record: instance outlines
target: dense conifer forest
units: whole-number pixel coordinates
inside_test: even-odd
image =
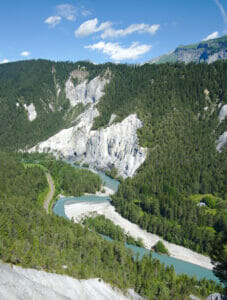
[[[118,65],[113,64],[95,65],[87,62],[69,63],[57,63],[49,61],[37,60],[0,65],[0,149],[10,151],[28,148],[51,136],[60,130],[74,125],[76,115],[84,110],[83,104],[72,108],[64,92],[65,83],[71,71],[77,68],[85,68],[89,73],[88,81],[109,68],[111,75],[110,83],[105,86],[105,94],[97,105],[100,115],[95,119],[94,130],[108,125],[111,115],[116,114],[115,122],[121,121],[131,113],[136,113],[143,123],[143,127],[137,131],[140,145],[147,148],[147,159],[137,171],[135,177],[122,180],[117,194],[112,197],[112,203],[123,216],[147,230],[157,234],[169,241],[192,249],[198,252],[211,255],[216,260],[222,260],[222,264],[217,271],[221,273],[222,281],[226,280],[223,270],[226,265],[227,205],[226,146],[219,153],[216,149],[216,140],[226,131],[227,119],[220,122],[218,117],[221,107],[227,103],[227,62],[221,61],[210,64],[172,64],[168,63],[159,65]],[[74,231],[85,232],[81,228],[57,217],[43,216],[40,207],[36,212],[36,197],[47,185],[41,169],[28,167],[25,172],[21,164],[14,157],[8,156],[10,174],[0,182],[3,215],[2,224],[6,224],[3,231],[6,241],[1,243],[1,258],[8,261],[17,263],[17,254],[14,260],[9,254],[9,245],[18,244],[11,247],[13,252],[16,247],[22,253],[32,253],[31,246],[26,247],[25,238],[21,245],[15,238],[19,233],[6,219],[7,212],[12,208],[12,218],[22,220],[22,231],[37,226],[37,235],[42,236],[41,231],[45,222],[49,222],[47,227],[51,228],[64,226],[69,228],[69,237]],[[79,175],[63,168],[60,162],[47,165],[61,189],[70,194],[82,194],[73,177]],[[29,121],[23,106],[34,102],[37,112],[37,117],[33,122]],[[74,270],[71,274],[77,276],[100,276],[92,270],[87,271],[81,267],[81,270]],[[38,226],[29,222],[26,228],[23,220],[25,216],[36,220],[36,214],[40,214],[43,224],[37,221]],[[52,270],[57,268],[51,257],[44,258],[46,270],[49,259]],[[123,281],[127,282],[126,287],[134,282],[122,275],[124,280],[115,284],[123,286]],[[92,238],[92,243],[99,244],[99,252],[104,242],[96,235],[96,242]],[[143,294],[150,295],[146,287],[144,292],[141,286],[135,289]],[[105,278],[110,281],[110,271],[104,268]],[[99,188],[100,184],[97,179],[91,190]],[[27,207],[21,217],[17,210],[22,212],[26,201]],[[144,271],[134,264],[130,263],[133,269]],[[49,244],[54,245],[59,238],[52,233],[56,237]],[[169,289],[166,297],[160,296],[166,299],[171,298]],[[7,168],[6,162],[2,159],[3,169]],[[109,172],[117,176],[116,168]],[[38,243],[34,242],[36,246],[43,242],[41,236]],[[18,262],[25,266],[24,261],[21,257]],[[199,202],[205,202],[205,207],[199,206]],[[46,250],[66,253],[61,250]],[[32,257],[27,265],[32,266]],[[15,184],[11,179],[15,175]],[[58,87],[61,91],[58,95]],[[11,239],[7,244],[7,239]],[[40,249],[35,251],[45,251]]]
[[[215,147],[215,141],[226,129],[227,120],[220,122],[218,118],[220,103],[224,104],[227,100],[227,63],[222,61],[210,65],[204,64],[166,64],[155,66],[145,65],[141,67],[136,67],[119,66],[120,72],[112,80],[107,89],[106,94],[98,105],[100,116],[96,120],[94,128],[106,125],[112,113],[117,114],[119,121],[130,113],[136,112],[145,125],[138,132],[141,145],[148,148],[148,157],[133,179],[127,179],[121,184],[117,193],[113,198],[113,204],[122,215],[147,230],[160,235],[165,239],[174,243],[180,244],[202,253],[210,253],[214,242],[217,238],[227,234],[227,219],[226,210],[227,206],[226,147],[219,154]],[[206,207],[198,207],[199,201],[207,201]]]
[[[186,299],[191,294],[200,296],[204,298],[209,294],[215,291],[222,292],[222,288],[211,281],[205,279],[198,281],[185,275],[177,276],[172,267],[165,267],[158,261],[146,256],[140,261],[134,260],[132,254],[124,246],[122,242],[107,242],[94,232],[89,231],[88,228],[56,216],[47,214],[41,205],[36,205],[39,194],[46,188],[47,184],[43,169],[37,167],[25,168],[19,156],[0,153],[0,260],[27,267],[65,274],[79,278],[99,277],[115,286],[125,289],[129,287],[149,299]]]

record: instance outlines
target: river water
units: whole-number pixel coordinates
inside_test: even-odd
[[[214,274],[211,270],[204,268],[194,264],[190,263],[165,255],[152,252],[152,257],[158,259],[167,266],[173,265],[175,270],[176,274],[182,274],[184,273],[190,276],[195,276],[199,279],[205,278],[207,279],[211,279],[219,283],[219,280]],[[85,196],[60,198],[54,206],[53,210],[54,214],[67,218],[64,209],[64,205],[69,205],[75,203],[89,202],[94,203],[101,203],[109,201],[109,196],[103,196],[87,195]],[[104,185],[116,192],[118,188],[119,183],[118,181],[107,176],[103,172],[99,171],[93,170],[96,174],[97,172],[101,178]],[[135,255],[139,255],[141,257],[146,254],[150,254],[150,251],[144,248],[131,245],[128,245],[126,242],[125,246],[133,251]],[[111,238],[103,236],[106,240],[112,240]]]

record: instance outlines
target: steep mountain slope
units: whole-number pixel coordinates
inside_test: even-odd
[[[1,149],[14,150],[20,148],[30,147],[42,140],[49,137],[57,132],[61,129],[69,127],[74,124],[76,116],[82,112],[85,106],[94,101],[94,102],[102,96],[100,90],[106,82],[102,77],[103,66],[94,69],[92,65],[89,66],[89,73],[80,68],[80,64],[64,63],[56,63],[42,60],[11,63],[0,65],[0,103],[1,107],[0,118],[0,139]],[[73,102],[71,101],[72,93],[75,98],[78,93],[77,89],[73,89],[73,82],[78,84],[80,99]],[[80,81],[83,81],[83,87],[81,87]],[[89,79],[90,84],[86,84]]]
[[[149,61],[148,63],[155,64],[170,62],[183,62],[187,63],[192,62],[199,63],[204,62],[211,63],[218,60],[223,59],[227,59],[227,35],[220,38],[203,41],[199,43],[185,46],[183,45],[178,46],[175,50],[165,55],[160,56]]]
[[[219,61],[212,64],[167,64],[135,66],[106,64],[98,66],[84,62],[76,63],[58,63],[42,61],[26,61],[0,66],[0,99],[1,103],[0,118],[0,148],[14,150],[19,148],[43,151],[52,151],[55,155],[83,163],[88,163],[105,169],[110,169],[128,179],[121,184],[117,195],[113,197],[113,202],[117,210],[125,217],[147,230],[162,236],[169,241],[186,246],[202,253],[209,253],[218,234],[223,234],[226,226],[225,218],[226,200],[226,153],[227,123],[226,114],[227,92],[227,62]],[[196,199],[207,201],[207,207],[201,208]]]
[[[135,260],[132,253],[126,249],[123,242],[108,242],[95,232],[87,227],[54,215],[47,214],[39,201],[39,197],[47,185],[44,171],[36,165],[26,169],[20,160],[25,159],[32,159],[30,154],[8,154],[0,152],[0,260],[9,263],[11,266],[0,263],[0,299],[76,299],[79,292],[83,299],[94,299],[95,294],[100,299],[109,297],[114,298],[116,294],[109,285],[125,290],[129,288],[134,290],[147,299],[187,299],[190,294],[198,296],[208,295],[213,292],[222,292],[222,287],[214,282],[206,280],[197,280],[184,275],[176,275],[173,267],[165,266],[158,261],[146,255],[140,260]],[[64,190],[68,191],[67,185],[73,187],[73,181],[83,181],[84,185],[82,189],[78,189],[76,195],[82,192],[89,192],[92,181],[96,175],[92,173],[84,181],[84,176],[80,177],[84,170],[77,170],[77,177],[73,176],[75,169],[60,161],[55,161],[53,157],[37,154],[32,155],[50,169],[51,174],[58,184],[63,179]],[[80,279],[100,278],[86,281]],[[136,294],[132,292],[131,295],[136,298]],[[108,286],[102,281],[109,282]],[[16,267],[11,264],[21,266]],[[120,298],[122,293],[118,293]]]

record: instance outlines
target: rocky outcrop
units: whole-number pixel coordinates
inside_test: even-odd
[[[137,118],[136,114],[129,115],[128,117],[121,122],[99,130],[91,131],[93,120],[98,114],[97,110],[93,105],[83,112],[78,118],[78,122],[76,126],[61,131],[47,140],[30,149],[30,151],[35,151],[44,152],[49,150],[57,156],[61,156],[65,158],[81,162],[85,162],[100,169],[110,169],[114,167],[118,169],[118,174],[124,177],[130,177],[134,175],[137,169],[144,161],[146,157],[146,149],[139,146],[136,130],[142,126],[142,122]]]
[[[84,104],[85,105],[90,103],[94,103],[98,102],[100,98],[104,95],[103,91],[104,87],[109,81],[105,75],[104,77],[98,76],[96,77],[90,81],[89,80],[85,78],[88,76],[88,72],[84,71],[75,70],[71,74],[68,80],[66,81],[65,88],[66,97],[69,99],[71,107],[73,107],[80,103]],[[77,84],[75,84],[73,80],[76,80]]]
[[[211,63],[217,60],[223,59],[227,59],[227,46],[226,49],[222,49],[219,51],[213,54],[211,49],[205,47],[203,48],[188,48],[180,47],[175,50],[174,53],[177,57],[177,60],[183,62],[187,63],[192,62],[204,62]]]
[[[225,132],[220,136],[216,142],[216,148],[218,152],[221,152],[223,147],[227,144],[227,131]]]
[[[219,293],[215,293],[210,295],[207,297],[207,300],[227,300],[227,296],[226,295],[222,295]]]
[[[83,159],[84,161],[101,169],[112,168],[114,167],[118,169],[120,175],[124,177],[132,177],[135,173],[137,169],[144,161],[146,157],[146,150],[139,146],[136,130],[142,126],[142,122],[137,118],[136,114],[132,114],[125,119],[121,122],[99,130],[91,132],[87,141],[86,146],[86,154]]]
[[[36,119],[37,115],[37,113],[35,107],[33,103],[31,103],[31,104],[27,106],[28,105],[24,104],[24,107],[27,112],[29,121],[34,121]]]
[[[49,273],[32,269],[25,269],[15,266],[11,266],[7,264],[0,263],[0,299],[3,300],[13,299],[17,300],[21,299],[25,300],[36,299],[51,300],[49,299],[62,300],[78,299],[97,300],[122,300],[131,299],[138,300],[142,298],[132,290],[128,290],[125,294],[117,288],[113,288],[108,284],[97,278],[85,280],[78,280],[68,276]],[[67,266],[62,266],[62,268],[67,268]]]
[[[222,121],[226,118],[227,114],[227,104],[226,104],[222,106],[219,113],[219,120]]]
[[[130,115],[120,123],[112,124],[116,117],[113,113],[110,119],[109,126],[95,131],[91,130],[94,120],[99,114],[96,105],[100,99],[104,94],[104,86],[108,83],[111,76],[110,71],[107,69],[103,76],[98,76],[90,81],[87,80],[88,72],[84,69],[77,69],[71,73],[69,78],[66,83],[65,88],[66,97],[69,99],[72,107],[76,106],[79,103],[83,103],[86,107],[85,111],[78,116],[75,121],[76,125],[67,129],[62,130],[55,135],[37,145],[29,150],[31,152],[35,151],[44,152],[49,151],[56,155],[74,161],[78,161],[82,163],[88,163],[91,167],[95,167],[101,169],[106,169],[117,168],[118,174],[124,177],[130,177],[134,175],[137,169],[144,161],[146,157],[146,149],[139,146],[136,130],[143,125],[135,114]]]
[[[184,46],[184,45],[178,47],[173,51],[167,54],[160,56],[149,61],[148,63],[156,64],[168,62],[183,62],[187,63],[192,62],[198,63],[203,62],[211,63],[217,60],[223,59],[227,59],[227,36],[223,36],[223,37],[200,42],[196,44]]]

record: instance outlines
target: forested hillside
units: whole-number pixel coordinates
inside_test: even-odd
[[[0,259],[7,262],[27,267],[65,274],[80,278],[98,277],[124,289],[130,287],[150,299],[185,299],[191,294],[205,297],[216,290],[222,292],[221,287],[210,281],[204,280],[198,281],[194,278],[190,278],[184,275],[176,276],[172,267],[165,268],[160,262],[145,256],[141,261],[134,261],[131,253],[126,250],[123,243],[117,242],[112,243],[104,240],[94,232],[90,232],[88,228],[53,215],[47,215],[42,207],[37,204],[38,194],[44,190],[47,184],[42,168],[37,167],[25,168],[21,162],[21,156],[0,153]]]
[[[84,110],[83,105],[79,104],[72,108],[65,94],[65,83],[68,78],[71,71],[78,68],[81,64],[66,62],[57,63],[45,60],[31,60],[0,65],[0,103],[1,107],[0,114],[0,149],[15,150],[21,148],[30,147],[51,136],[60,130],[71,126],[75,121],[76,116]],[[89,80],[102,72],[103,66],[94,67],[94,65],[87,63],[83,63],[89,70]],[[34,104],[37,116],[34,120],[30,121],[24,105],[28,106]]]
[[[227,102],[227,61],[219,61],[212,64],[170,64],[152,65],[146,64],[142,66],[113,64],[95,65],[87,62],[73,63],[57,63],[39,60],[13,63],[0,66],[0,149],[11,150],[29,147],[63,129],[76,123],[76,117],[84,108],[82,104],[71,107],[65,93],[65,83],[73,70],[82,68],[87,71],[89,80],[109,69],[111,76],[110,82],[105,86],[105,94],[97,105],[100,114],[95,120],[93,129],[107,127],[112,115],[117,115],[113,122],[117,123],[134,112],[144,124],[137,132],[140,145],[147,148],[147,158],[138,170],[135,177],[124,180],[112,200],[115,207],[123,216],[138,224],[143,228],[157,234],[170,241],[193,249],[199,252],[210,254],[216,241],[222,241],[227,231],[227,219],[226,212],[227,206],[226,147],[216,150],[217,139],[226,131],[227,118],[219,118],[220,111]],[[38,115],[34,121],[29,121],[24,105],[34,104]],[[79,83],[75,80],[75,86]],[[117,171],[113,168],[113,174]]]
[[[217,152],[214,141],[226,130],[227,119],[221,122],[218,118],[220,108],[227,100],[227,62],[217,62],[211,65],[203,64],[170,64],[129,68],[125,66],[119,66],[120,72],[113,79],[107,88],[107,92],[98,105],[100,116],[96,119],[95,128],[106,125],[112,112],[121,119],[130,113],[136,112],[145,125],[138,132],[141,145],[149,148],[147,159],[138,171],[134,178],[125,180],[120,186],[118,192],[113,198],[113,203],[119,212],[125,217],[138,224],[143,228],[160,235],[172,242],[186,246],[203,253],[209,253],[218,234],[224,234],[227,225],[226,218],[226,151],[224,147],[221,153]],[[213,199],[214,204],[203,207],[197,206],[205,197]]]

